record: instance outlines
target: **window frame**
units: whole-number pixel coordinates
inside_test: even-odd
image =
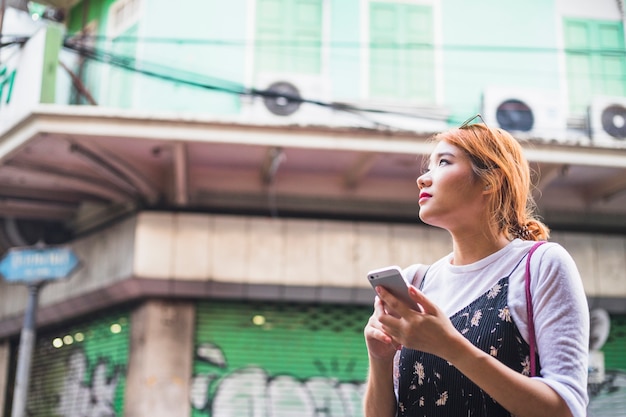
[[[607,81],[604,76],[600,76],[601,67],[607,64],[612,56],[621,57],[621,75],[617,73],[611,80],[615,81],[621,78],[623,82],[621,95],[626,96],[626,58],[624,54],[626,50],[626,43],[624,39],[624,22],[620,20],[596,19],[585,19],[574,17],[564,16],[562,22],[562,28],[565,75],[565,86],[568,96],[568,109],[571,114],[585,114],[594,97],[612,95],[620,95],[620,93],[613,93],[604,85]],[[604,50],[610,46],[604,46],[599,38],[601,27],[608,24],[612,25],[620,31],[622,35],[616,38],[620,44],[616,48]],[[568,32],[575,24],[582,24],[587,32],[586,45],[575,45]],[[581,66],[572,64],[574,59],[583,59],[587,65],[588,73],[579,79],[572,79],[574,69]]]
[[[247,39],[250,39],[246,53],[247,57],[246,61],[249,63],[246,78],[249,81],[253,81],[259,73],[266,73],[289,74],[295,76],[300,75],[310,77],[326,77],[329,73],[329,60],[330,50],[329,46],[330,38],[330,0],[320,0],[321,6],[320,48],[319,49],[319,69],[313,72],[303,71],[294,71],[290,68],[284,69],[280,69],[270,71],[258,68],[258,50],[257,45],[258,37],[257,18],[258,4],[260,0],[248,0],[248,10],[249,10]]]
[[[361,56],[361,80],[360,95],[366,101],[392,106],[397,105],[403,106],[412,105],[416,105],[422,107],[436,107],[441,106],[443,95],[443,76],[442,72],[443,64],[443,49],[436,46],[441,44],[442,35],[441,24],[441,5],[439,0],[361,0],[361,41],[362,45],[369,45],[371,41],[370,30],[371,19],[370,12],[371,3],[379,3],[402,4],[422,6],[427,6],[432,8],[432,25],[433,59],[433,66],[432,70],[434,86],[432,95],[429,100],[412,99],[408,99],[400,97],[387,97],[387,98],[372,96],[371,89],[371,81],[370,60],[371,56],[369,48],[364,47]]]

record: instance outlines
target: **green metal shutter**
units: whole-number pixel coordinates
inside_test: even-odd
[[[591,102],[593,95],[626,96],[626,59],[625,54],[623,25],[621,21],[614,22],[573,19],[564,19],[564,31],[570,111],[577,113],[584,113]]]
[[[605,369],[620,370],[626,372],[626,315],[613,315],[611,318],[611,324],[609,336],[602,349],[605,355]]]
[[[129,322],[129,312],[124,310],[89,319],[77,324],[51,331],[42,332],[37,338],[33,355],[28,402],[28,415],[32,417],[79,415],[122,416],[130,335]]]
[[[371,2],[370,7],[370,95],[375,98],[388,98],[433,103],[435,98],[434,83],[433,15],[431,7],[427,6],[397,3],[381,3]]]
[[[256,37],[257,43],[255,72],[282,72],[312,74],[319,74],[321,69],[322,13],[322,0],[258,0],[256,14]]]
[[[203,302],[197,305],[196,351],[192,389],[192,416],[239,416],[262,415],[280,416],[313,415],[362,415],[362,392],[367,370],[367,352],[363,336],[363,329],[371,312],[371,307],[330,305],[253,303]]]
[[[623,382],[626,381],[626,315],[611,315],[610,333],[602,349],[604,354],[605,366],[605,378],[603,382],[598,384],[592,384],[588,386],[588,391],[590,395],[590,400],[587,412],[588,417],[621,417],[625,415],[626,409],[626,389]]]

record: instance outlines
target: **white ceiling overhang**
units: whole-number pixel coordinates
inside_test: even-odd
[[[421,169],[422,157],[429,154],[431,132],[418,133],[358,128],[336,128],[309,126],[267,126],[244,124],[174,113],[146,113],[87,106],[41,105],[0,136],[0,218],[43,219],[65,222],[74,231],[84,231],[121,214],[140,209],[241,211],[277,215],[331,216],[404,220],[417,220],[417,192],[415,181]],[[534,179],[540,189],[536,194],[540,210],[547,222],[568,227],[626,227],[626,149],[596,148],[586,146],[547,144],[536,141],[522,143],[536,175]]]

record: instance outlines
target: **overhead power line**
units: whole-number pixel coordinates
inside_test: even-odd
[[[312,104],[338,111],[342,111],[354,114],[363,113],[371,113],[401,116],[424,120],[441,120],[441,118],[426,114],[391,111],[382,109],[356,106],[346,103],[330,102],[313,99],[270,90],[247,87],[242,84],[227,80],[202,75],[178,69],[136,60],[135,58],[116,54],[95,48],[88,47],[66,40],[63,46],[67,49],[71,50],[86,58],[126,70],[159,79],[222,93],[243,96],[255,96],[265,98],[283,98],[292,102]]]
[[[626,48],[566,48],[524,45],[495,45],[459,44],[438,44],[426,42],[375,42],[345,41],[329,41],[282,39],[259,39],[255,40],[233,39],[229,40],[219,39],[213,39],[154,37],[122,36],[115,37],[99,35],[80,35],[81,39],[93,42],[136,43],[155,44],[166,44],[206,46],[243,47],[252,45],[256,47],[324,48],[352,49],[359,50],[365,49],[418,50],[437,50],[469,52],[516,53],[559,53],[563,52],[626,55]]]
[[[21,45],[25,44],[28,40],[29,39],[28,37],[20,36],[14,36],[0,35],[0,48],[3,48],[8,46],[17,45]]]

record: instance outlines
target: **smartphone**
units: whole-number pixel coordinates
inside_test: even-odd
[[[373,289],[378,286],[382,286],[396,297],[402,301],[411,308],[417,311],[422,311],[420,306],[410,298],[408,291],[408,285],[403,277],[401,269],[397,266],[389,266],[382,268],[373,270],[367,273],[369,283],[370,282]]]

